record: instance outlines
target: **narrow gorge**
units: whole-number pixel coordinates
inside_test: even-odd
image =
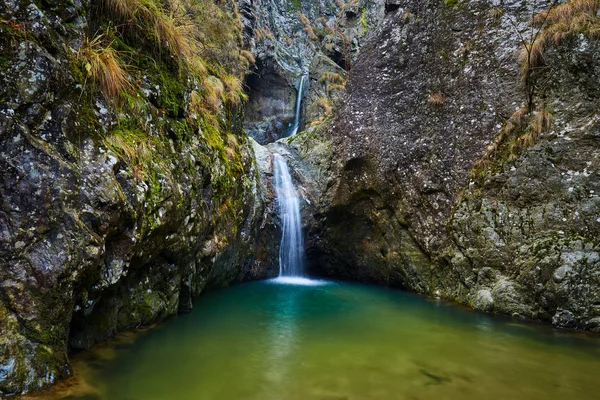
[[[95,399],[341,399],[440,398],[593,399],[600,387],[595,377],[600,370],[600,103],[600,0],[571,0],[5,0],[0,3],[0,398]]]

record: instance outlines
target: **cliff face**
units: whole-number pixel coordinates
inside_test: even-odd
[[[0,270],[0,396],[33,390],[47,385],[69,374],[68,350],[85,349],[119,331],[147,325],[191,308],[191,298],[208,288],[243,279],[257,279],[277,272],[273,243],[260,233],[276,228],[270,224],[270,212],[248,138],[235,123],[235,107],[220,101],[214,108],[209,108],[208,83],[229,82],[224,74],[200,79],[184,73],[166,53],[151,60],[144,55],[153,52],[135,41],[128,42],[125,35],[103,41],[114,29],[108,27],[97,42],[91,41],[98,26],[106,26],[94,4],[87,1],[40,2],[23,0],[0,3]],[[94,86],[94,60],[108,64],[114,54],[134,54],[140,69],[131,66],[129,82],[137,82],[139,90],[130,90],[119,102],[108,99],[104,80]],[[197,117],[192,107],[200,92],[206,98],[199,107],[204,119]],[[222,18],[236,17],[224,8]]]
[[[383,0],[343,2],[331,0],[298,1],[294,0],[260,0],[251,2],[243,0],[239,4],[245,27],[246,40],[256,58],[256,63],[246,81],[249,97],[245,110],[245,126],[250,136],[263,145],[271,143],[288,134],[294,117],[300,77],[304,75],[306,79],[302,112],[302,127],[307,126],[312,122],[328,115],[333,102],[341,93],[347,72],[352,66],[362,46],[381,20],[384,13],[384,4]]]
[[[310,268],[315,273],[406,288],[424,294],[452,299],[478,309],[553,322],[556,326],[600,330],[600,188],[599,45],[594,35],[568,33],[547,48],[523,87],[517,53],[529,36],[531,13],[545,10],[547,1],[359,1],[340,4],[333,1],[239,1],[239,11],[231,2],[205,4],[212,11],[208,32],[186,32],[214,40],[199,60],[188,56],[197,50],[182,35],[198,1],[165,2],[171,9],[150,9],[147,2],[131,0],[119,19],[107,14],[116,2],[56,1],[10,0],[0,6],[0,395],[16,394],[46,386],[69,374],[68,351],[85,349],[119,331],[153,323],[190,308],[192,297],[211,287],[276,275],[279,230],[270,183],[270,149],[287,157],[302,196]],[[262,144],[278,139],[292,119],[299,76],[309,77],[302,114],[306,132],[265,148],[249,140],[242,125]],[[159,25],[134,34],[141,24],[127,24],[155,11]],[[245,81],[250,95],[243,111],[240,81],[254,56],[257,62]],[[97,76],[98,70],[111,70],[111,75]],[[189,6],[183,14],[174,4]],[[596,25],[598,13],[588,17]]]
[[[547,45],[529,113],[527,91],[521,84],[517,54],[522,45],[518,32],[528,35],[532,3],[517,1],[474,1],[460,3],[396,1],[387,8],[392,10],[361,52],[353,68],[340,110],[330,125],[296,140],[301,157],[321,171],[316,187],[324,188],[313,211],[314,219],[308,229],[308,249],[313,271],[327,275],[400,286],[420,293],[453,299],[478,309],[550,321],[557,326],[600,330],[599,204],[598,42],[590,36],[573,34],[556,46]],[[317,160],[309,149],[316,144],[334,149]],[[547,3],[537,2],[534,12],[544,11]]]

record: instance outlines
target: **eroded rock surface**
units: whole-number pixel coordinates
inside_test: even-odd
[[[151,324],[191,308],[191,299],[208,288],[225,285],[233,281],[262,278],[276,274],[275,243],[260,235],[273,227],[267,202],[250,142],[241,129],[227,134],[194,128],[185,115],[189,91],[175,72],[145,70],[140,110],[146,122],[141,129],[128,129],[129,115],[115,112],[100,94],[92,95],[81,90],[89,82],[83,79],[74,58],[83,41],[90,3],[86,1],[40,2],[23,0],[0,3],[0,239],[0,396],[22,393],[44,387],[70,374],[68,351],[85,349],[123,330]]]
[[[394,1],[380,27],[361,52],[353,69],[342,104],[331,125],[297,139],[299,154],[322,171],[329,183],[319,198],[308,234],[308,252],[313,270],[327,275],[400,286],[424,294],[449,298],[483,310],[554,322],[556,326],[598,330],[600,282],[599,243],[600,224],[598,114],[598,44],[581,35],[546,54],[551,70],[535,101],[552,113],[553,124],[533,145],[510,155],[498,153],[485,163],[480,163],[513,113],[527,103],[518,70],[517,54],[520,44],[516,29],[527,30],[532,5],[521,1],[470,1],[457,6],[442,2]],[[317,145],[332,148],[332,154],[315,161],[313,153],[301,149]],[[548,4],[538,1],[537,12]]]
[[[246,29],[246,38],[257,60],[254,70],[248,77],[246,82],[249,96],[245,116],[245,126],[250,136],[263,145],[274,142],[288,134],[293,121],[299,81],[302,74],[307,78],[302,111],[302,127],[319,118],[325,112],[318,105],[319,99],[335,99],[340,95],[340,90],[332,90],[329,82],[323,78],[324,73],[333,73],[342,76],[350,69],[362,46],[384,16],[384,4],[383,0],[369,1],[363,0],[345,3],[331,0],[326,1],[260,0],[254,2],[240,1],[240,9]]]

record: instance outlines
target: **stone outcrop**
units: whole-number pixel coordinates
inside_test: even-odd
[[[322,187],[308,229],[307,249],[314,273],[398,286],[424,294],[452,299],[478,309],[553,322],[556,326],[598,330],[600,283],[599,243],[600,223],[598,121],[598,43],[581,35],[546,53],[548,71],[539,86],[531,121],[541,112],[552,114],[552,124],[532,145],[518,147],[527,137],[527,127],[507,138],[500,135],[528,99],[520,82],[517,54],[521,44],[516,30],[527,31],[532,5],[521,1],[471,1],[455,6],[450,2],[394,1],[385,19],[361,52],[352,70],[343,102],[331,124],[294,140],[301,157],[322,171],[315,187]],[[333,149],[321,158],[309,150],[316,145]],[[547,5],[538,1],[537,12]]]
[[[142,91],[145,95],[134,112],[143,115],[144,125],[134,125],[128,112],[117,111],[98,92],[89,91],[90,82],[82,77],[76,57],[87,28],[90,2],[7,1],[0,4],[0,249],[0,397],[30,391],[50,384],[70,374],[68,351],[85,349],[123,330],[157,322],[192,307],[191,299],[206,289],[242,280],[263,278],[277,273],[275,243],[262,234],[275,229],[264,187],[248,137],[237,127],[226,133],[194,126],[185,112],[189,91],[178,75],[165,69],[144,71]]]
[[[246,29],[246,39],[257,60],[254,68],[246,82],[249,96],[245,116],[245,127],[251,137],[264,145],[273,142],[286,135],[294,118],[294,110],[300,76],[304,75],[309,78],[302,111],[302,126],[318,119],[325,112],[318,105],[319,99],[336,99],[341,91],[328,88],[329,82],[323,78],[323,73],[333,73],[344,76],[351,67],[363,44],[384,16],[384,4],[383,0],[371,1],[362,0],[348,3],[328,1],[259,0],[254,2],[240,1],[240,9]]]
[[[531,2],[512,0],[441,1],[385,0],[352,2],[264,0],[238,2],[246,43],[256,58],[255,70],[245,79],[250,97],[244,108],[221,105],[216,130],[195,123],[190,115],[191,83],[165,66],[165,58],[142,68],[140,99],[128,99],[132,112],[115,107],[97,90],[91,90],[80,62],[75,59],[90,23],[90,1],[58,1],[6,0],[0,7],[0,397],[45,387],[70,373],[68,351],[83,350],[121,331],[156,322],[191,308],[193,297],[210,288],[277,275],[278,220],[271,188],[271,151],[286,156],[302,197],[308,260],[313,274],[402,287],[422,294],[448,298],[480,310],[551,322],[560,327],[600,331],[600,120],[599,113],[600,49],[597,42],[579,34],[546,52],[544,75],[530,104],[521,83],[517,54],[521,45],[519,32],[530,32]],[[297,80],[303,74],[309,77],[303,109],[303,133],[264,147],[247,137],[241,123],[263,145],[279,138],[293,119]],[[553,120],[534,137],[528,130],[535,121]],[[130,125],[133,113],[141,115],[143,124]],[[548,1],[534,3],[535,11],[544,10]]]

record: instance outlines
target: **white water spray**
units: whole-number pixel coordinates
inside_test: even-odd
[[[299,83],[295,111],[295,115],[293,124],[289,132],[290,132],[288,136],[294,136],[298,131],[300,123],[301,111],[302,97],[303,99],[305,81],[305,77],[306,76],[302,75]]]
[[[293,184],[287,164],[282,156],[278,154],[273,154],[275,187],[279,208],[282,225],[282,235],[279,252],[280,277],[302,277],[304,274],[304,246],[302,234],[300,211],[299,196]]]

